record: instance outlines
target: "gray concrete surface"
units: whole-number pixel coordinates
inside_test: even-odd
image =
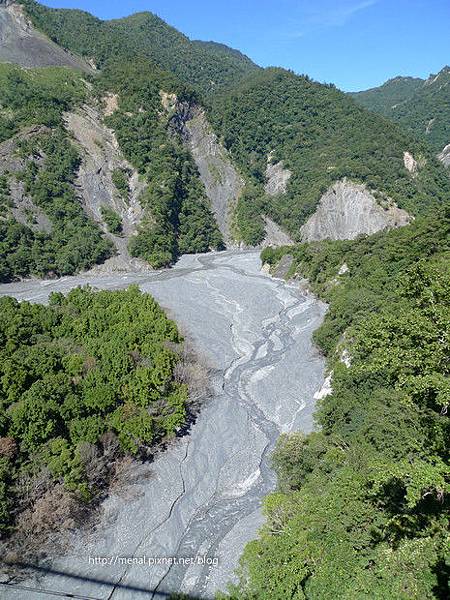
[[[86,599],[132,600],[167,597],[170,592],[184,591],[196,598],[211,598],[231,580],[245,543],[255,537],[262,522],[261,499],[275,487],[275,477],[269,466],[269,456],[280,432],[295,430],[311,431],[314,395],[321,387],[324,377],[324,361],[312,344],[311,336],[322,320],[326,307],[314,298],[303,294],[294,286],[261,273],[259,257],[255,252],[226,252],[183,257],[174,269],[153,274],[87,275],[42,282],[30,281],[0,286],[0,293],[44,303],[52,290],[67,291],[74,286],[89,283],[100,288],[117,289],[135,282],[145,291],[154,295],[189,335],[214,368],[214,397],[202,410],[189,435],[179,440],[151,464],[135,467],[142,477],[127,489],[110,495],[103,505],[100,520],[94,531],[74,533],[70,551],[52,562],[51,571],[22,584],[34,590],[0,589],[0,596],[6,600],[39,600],[50,596],[39,593],[37,589],[53,590]],[[215,564],[149,565],[149,557],[193,557],[206,555]],[[145,556],[147,564],[121,565],[121,557],[134,557],[136,561]],[[95,564],[95,557],[107,557],[108,565]]]

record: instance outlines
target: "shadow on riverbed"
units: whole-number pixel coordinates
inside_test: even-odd
[[[59,576],[66,579],[88,583],[108,588],[114,588],[111,590],[108,589],[98,590],[97,594],[102,592],[109,591],[108,599],[111,598],[115,591],[122,590],[139,594],[140,598],[148,598],[148,600],[158,599],[177,600],[200,600],[200,598],[176,592],[170,592],[156,591],[141,586],[116,582],[94,577],[83,576],[72,573],[36,565],[24,563],[15,563],[14,566],[29,573],[31,571],[43,575],[48,575]],[[29,581],[21,582],[12,582],[0,582],[0,597],[3,597],[2,590],[9,590],[17,593],[17,598],[22,598],[26,596],[19,596],[20,593],[27,593],[27,597],[37,598],[70,598],[78,600],[104,600],[106,596],[99,597],[94,590],[91,595],[79,594],[74,592],[66,591],[61,591],[44,587],[38,587]],[[207,600],[205,596],[202,600]]]

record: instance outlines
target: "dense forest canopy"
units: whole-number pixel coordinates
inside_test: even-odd
[[[166,436],[171,436],[186,422],[188,394],[187,386],[176,379],[175,368],[180,359],[175,348],[182,341],[174,323],[168,319],[152,297],[141,293],[136,286],[125,291],[97,292],[89,288],[77,288],[65,297],[61,294],[51,294],[49,306],[37,305],[1,297],[0,357],[0,532],[7,533],[13,525],[15,515],[26,508],[30,498],[25,489],[30,489],[48,473],[45,486],[35,493],[42,494],[56,482],[63,482],[66,488],[85,500],[91,500],[99,491],[94,477],[101,477],[102,456],[114,447],[116,453],[136,455]]]
[[[88,13],[77,10],[51,9],[31,0],[21,0],[34,24],[54,41],[64,47],[83,56],[94,60],[98,68],[102,68],[113,60],[132,60],[137,57],[150,59],[162,69],[173,72],[182,81],[195,86],[204,93],[214,92],[222,87],[233,84],[258,67],[247,57],[221,44],[194,42],[150,12],[138,13],[126,18],[108,21],[102,21]]]
[[[438,204],[450,195],[449,179],[443,168],[433,156],[427,144],[419,141],[396,125],[361,108],[347,96],[332,86],[325,86],[282,69],[271,68],[253,73],[233,89],[215,97],[211,102],[210,115],[212,122],[235,160],[259,189],[252,202],[242,203],[241,212],[242,226],[254,233],[255,213],[264,211],[282,225],[294,236],[299,235],[299,227],[315,209],[320,197],[332,183],[345,177],[365,184],[371,189],[391,198],[401,207],[413,214],[423,213],[431,204]],[[270,198],[265,197],[262,189],[269,152],[273,163],[282,160],[285,167],[292,171],[287,193]],[[417,177],[412,177],[405,167],[403,156],[407,150],[424,163]]]
[[[272,460],[278,474],[278,490],[264,501],[267,520],[258,539],[247,546],[241,561],[240,584],[227,596],[237,600],[301,598],[316,599],[355,598],[405,600],[447,597],[446,556],[449,541],[447,528],[449,480],[447,441],[449,437],[447,410],[450,399],[449,371],[450,275],[450,214],[448,208],[418,219],[415,223],[402,229],[381,233],[353,242],[324,242],[263,251],[262,260],[274,264],[287,252],[295,257],[291,273],[308,277],[315,291],[331,304],[323,326],[316,333],[316,340],[327,355],[332,375],[332,392],[320,401],[316,417],[319,430],[307,436],[298,433],[282,436]]]
[[[353,92],[349,94],[360,104],[373,111],[388,116],[392,109],[400,104],[409,100],[418,89],[423,86],[424,80],[419,78],[407,77],[397,77],[387,81],[381,86],[358,92]]]
[[[383,86],[362,92],[352,94],[356,101],[371,110],[378,112],[399,123],[418,137],[427,140],[437,153],[450,143],[450,67],[446,66],[439,73],[431,75],[426,81],[409,78],[400,78],[386,82]]]

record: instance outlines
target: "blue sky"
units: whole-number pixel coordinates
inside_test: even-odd
[[[88,11],[104,19],[114,18],[145,10],[152,11],[193,39],[213,40],[225,43],[241,50],[262,66],[274,65],[289,68],[299,73],[306,73],[318,81],[334,83],[343,90],[352,91],[377,86],[395,75],[408,75],[424,77],[450,63],[450,0],[126,0],[44,0],[44,4],[55,7],[77,7]]]

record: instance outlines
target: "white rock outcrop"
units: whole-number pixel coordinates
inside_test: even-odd
[[[266,178],[265,189],[266,194],[273,196],[274,195],[286,193],[288,182],[292,174],[292,172],[284,167],[282,162],[272,163],[271,158],[271,154],[269,154],[265,175]]]
[[[76,180],[76,186],[80,200],[86,213],[103,228],[107,237],[111,239],[116,247],[119,256],[112,258],[106,266],[106,270],[119,270],[139,266],[138,261],[130,258],[127,248],[128,239],[135,234],[144,214],[140,201],[140,197],[146,186],[130,163],[123,157],[113,131],[105,126],[97,109],[85,104],[75,112],[65,113],[65,126],[73,137],[81,156],[81,161]],[[109,233],[102,215],[102,207],[110,208],[121,216],[123,230],[122,235],[118,236]],[[114,169],[123,169],[129,175],[129,199],[122,198],[112,180]]]
[[[418,163],[410,152],[405,151],[403,155],[404,165],[407,170],[412,174],[413,174],[417,173],[418,169]]]
[[[292,245],[294,242],[287,233],[282,230],[280,226],[271,219],[265,215],[264,219],[265,227],[265,238],[262,244],[263,247],[272,246],[277,246]]]
[[[444,148],[440,154],[439,152],[438,159],[445,165],[443,166],[449,167],[450,165],[450,144],[449,144],[444,147]]]
[[[196,107],[192,110],[190,117],[185,123],[186,142],[197,166],[201,180],[205,187],[206,194],[210,201],[212,209],[227,248],[234,245],[231,230],[231,216],[232,210],[244,188],[245,182],[233,164],[227,151],[210,127],[205,113],[203,109]]]
[[[301,236],[303,241],[317,241],[327,239],[335,240],[342,239],[353,239],[361,235],[369,235],[381,230],[407,225],[412,219],[407,212],[397,207],[395,203],[391,201],[384,207],[379,204],[376,199],[364,185],[354,183],[346,180],[342,180],[332,185],[322,197],[315,212],[301,228]]]

